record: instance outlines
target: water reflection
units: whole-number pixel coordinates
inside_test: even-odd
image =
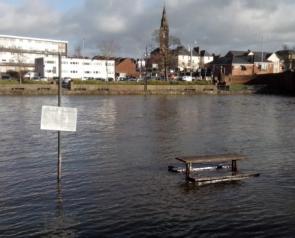
[[[96,110],[97,116],[97,121],[96,125],[100,127],[102,129],[106,131],[110,130],[110,131],[114,129],[114,124],[116,120],[116,110],[115,106],[114,101],[105,99],[103,101],[102,99],[97,107],[97,112]]]
[[[60,221],[64,221],[64,217],[63,200],[62,189],[62,185],[60,181],[58,181],[57,184],[56,193],[57,191],[56,202],[56,216]]]

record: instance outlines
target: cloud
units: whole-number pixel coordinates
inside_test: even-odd
[[[37,0],[28,0],[24,1],[22,5],[12,5],[5,3],[0,4],[0,10],[2,15],[1,20],[0,30],[1,34],[10,34],[30,36],[33,35],[37,37],[48,35],[56,35],[59,30],[58,29],[59,20],[61,16],[58,12],[43,4]]]
[[[127,26],[124,18],[116,16],[104,16],[106,17],[101,17],[98,22],[98,29],[104,32],[109,33],[114,33],[114,34],[118,33],[123,32],[126,30]]]
[[[24,0],[17,4],[12,4],[7,1],[0,3],[0,10],[2,14],[0,29],[0,34],[11,34],[69,40],[70,52],[84,40],[85,44],[84,52],[90,55],[99,54],[99,44],[108,40],[116,43],[120,49],[116,54],[127,56],[142,56],[147,46],[151,45],[151,39],[153,31],[159,28],[163,2],[156,0],[110,0],[106,1],[88,0],[79,0],[79,4],[67,5],[72,3],[67,0],[55,1],[54,6],[47,0]],[[288,0],[277,1],[273,0],[209,0],[166,0],[166,6],[171,34],[181,39],[184,45],[191,44],[196,40],[200,47],[214,53],[225,53],[229,50],[236,49],[244,50],[248,49],[259,50],[262,46],[262,37],[264,50],[272,51],[280,49],[285,42],[294,46],[295,31],[294,27],[295,21],[292,17],[295,6],[295,2]]]

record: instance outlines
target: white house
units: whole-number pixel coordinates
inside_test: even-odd
[[[180,46],[173,50],[173,54],[175,55],[177,63],[177,67],[180,71],[189,70],[195,71],[199,68],[200,62],[200,55],[198,54],[193,50],[191,51],[182,46]]]
[[[36,38],[15,36],[5,35],[0,35],[0,72],[6,72],[10,70],[15,71],[34,71],[35,59],[37,58],[60,54],[66,57],[68,48],[68,42],[66,41]]]
[[[201,63],[200,67],[204,67],[207,64],[211,62],[213,62],[214,58],[212,54],[211,54],[205,50],[201,50],[203,51],[200,51]]]
[[[115,60],[102,60],[90,59],[78,58],[62,57],[61,63],[62,67],[61,77],[64,78],[68,77],[74,79],[79,79],[83,80],[90,79],[104,79],[106,80],[115,79]],[[58,61],[58,56],[49,56],[45,57],[36,59],[35,64],[35,69],[38,76],[47,78],[51,78],[58,77],[59,66]]]
[[[181,71],[187,70],[191,70],[194,72],[201,68],[202,68],[208,63],[213,61],[213,56],[211,55],[206,51],[205,50],[199,51],[199,47],[196,47],[192,49],[187,49],[182,46],[180,46],[173,50],[173,54],[176,56],[177,64],[177,68]]]
[[[267,59],[268,61],[273,62],[273,73],[278,73],[282,72],[281,61],[281,60],[277,54],[276,53],[272,53]]]

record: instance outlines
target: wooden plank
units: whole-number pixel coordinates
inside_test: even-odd
[[[185,156],[174,158],[184,163],[212,163],[225,162],[235,160],[241,160],[246,159],[248,158],[244,156],[239,154],[223,154],[219,155],[211,155],[193,156]]]
[[[190,177],[188,181],[194,182],[198,184],[199,185],[203,185],[217,183],[235,181],[242,180],[251,177],[256,177],[260,175],[259,173],[244,173],[246,174],[241,174],[224,176],[210,177],[192,178]]]
[[[231,168],[230,165],[226,164],[220,164],[216,165],[212,165],[203,167],[193,167],[189,170],[192,172],[210,171],[218,170],[227,169]],[[168,167],[168,171],[173,172],[182,173],[186,171],[186,169],[181,167],[177,167],[170,165]]]

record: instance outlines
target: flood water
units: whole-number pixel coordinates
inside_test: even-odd
[[[63,106],[78,107],[78,118],[77,131],[73,133],[62,132],[62,183],[58,186],[56,180],[57,150],[57,132],[40,130],[41,105],[57,105],[57,97],[0,97],[0,237],[259,237],[295,237],[295,98],[289,97],[265,96],[109,96],[84,97],[63,97]],[[175,163],[174,158],[183,155],[219,154],[222,153],[241,153],[250,158],[238,164],[242,170],[259,172],[262,176],[234,183],[210,185],[200,188],[185,184],[183,175],[167,172],[167,166]]]

